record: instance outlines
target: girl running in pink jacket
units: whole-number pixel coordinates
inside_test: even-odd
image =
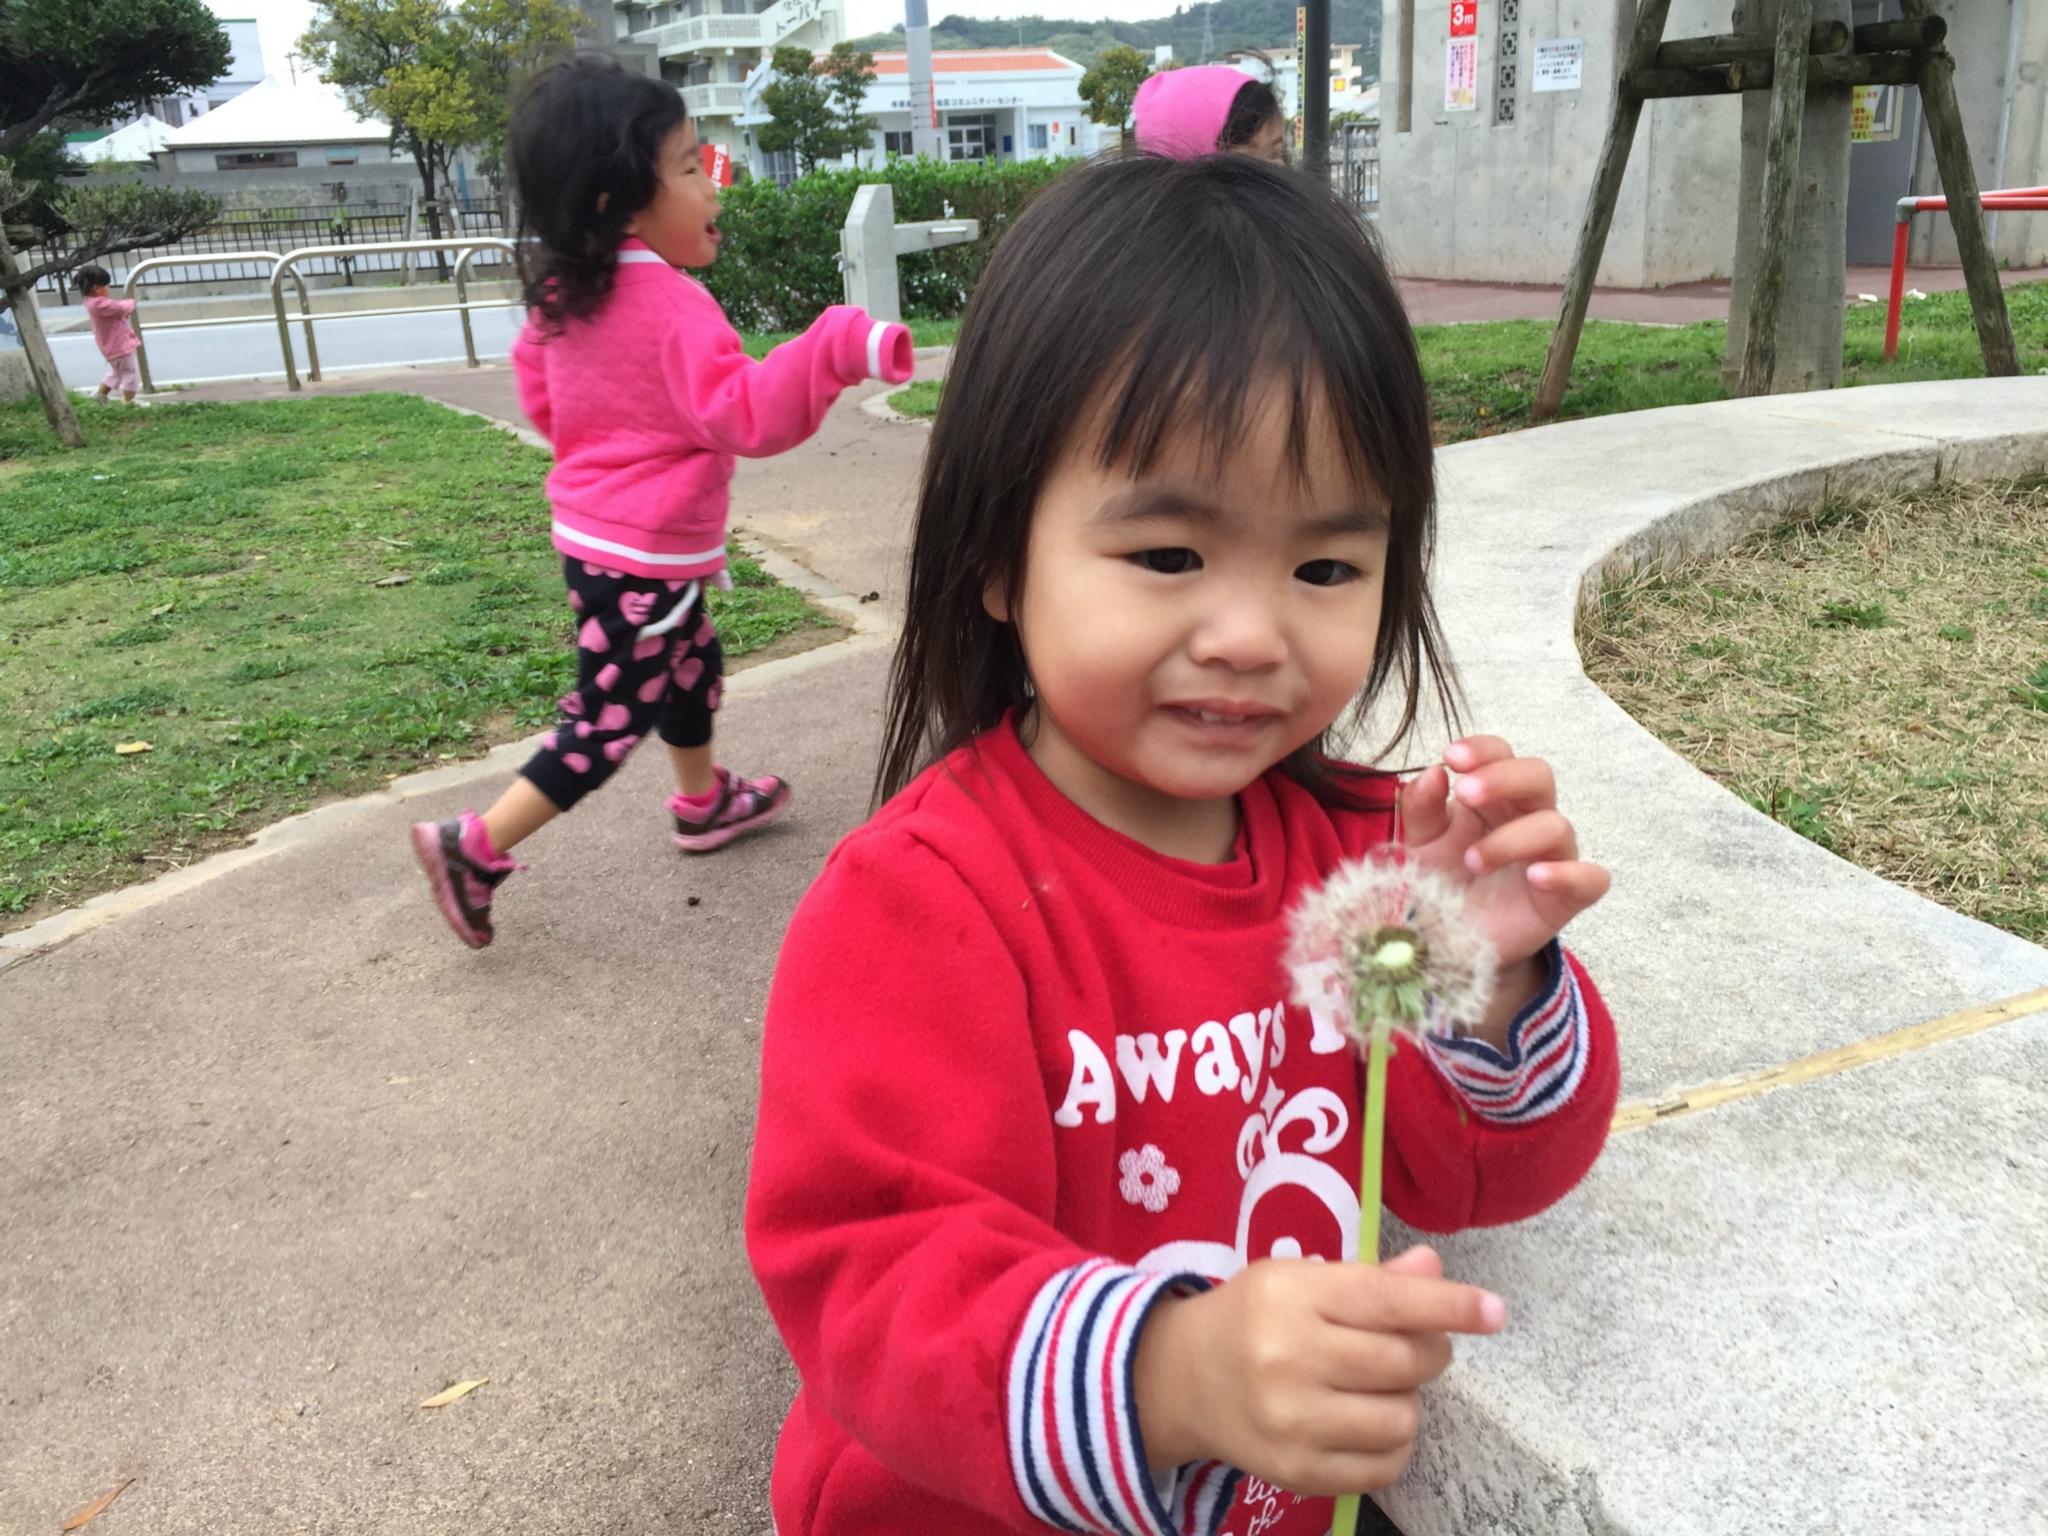
[[[512,352],[522,407],[556,452],[546,489],[577,630],[578,687],[561,699],[561,722],[488,812],[414,826],[414,848],[448,924],[472,948],[490,943],[493,892],[513,869],[510,850],[606,780],[651,729],[667,744],[676,779],[675,841],[685,852],[706,853],[774,819],[789,803],[790,785],[777,777],[743,778],[716,764],[711,742],[722,674],[721,647],[702,599],[706,584],[724,586],[728,489],[736,455],[776,455],[811,436],[842,389],[871,377],[902,383],[912,374],[912,340],[904,325],[877,322],[855,306],[829,307],[805,334],[753,362],[710,292],[680,269],[707,266],[717,257],[719,197],[702,163],[697,134],[674,87],[625,71],[609,56],[584,54],[541,73],[523,95],[513,126],[509,157],[522,211],[529,321]]]

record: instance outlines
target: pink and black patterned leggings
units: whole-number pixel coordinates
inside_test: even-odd
[[[703,603],[702,583],[630,575],[567,557],[563,563],[571,607],[578,616],[578,687],[560,700],[562,719],[520,773],[564,812],[607,779],[653,726],[670,745],[687,748],[708,744],[722,687],[722,648]]]

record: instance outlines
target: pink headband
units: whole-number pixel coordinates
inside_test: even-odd
[[[1169,158],[1190,159],[1217,152],[1217,143],[1238,92],[1254,82],[1252,77],[1228,66],[1206,65],[1165,71],[1148,76],[1139,87],[1133,109],[1136,140],[1139,151]]]

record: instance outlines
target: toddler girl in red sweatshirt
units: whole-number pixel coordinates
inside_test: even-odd
[[[470,947],[491,943],[493,892],[514,867],[510,849],[605,781],[651,731],[667,745],[678,791],[668,804],[680,849],[705,854],[779,816],[791,797],[786,780],[737,776],[715,762],[710,739],[722,681],[722,649],[702,599],[706,583],[730,587],[725,571],[728,491],[736,457],[779,454],[812,435],[843,388],[871,377],[903,383],[913,369],[907,328],[876,321],[855,306],[831,306],[803,335],[752,361],[711,293],[682,270],[716,260],[719,199],[677,90],[623,69],[608,55],[584,54],[542,72],[521,95],[508,154],[523,216],[530,318],[512,351],[522,407],[556,452],[546,488],[576,630],[578,686],[562,698],[560,723],[489,811],[413,827],[414,848],[444,918]]]
[[[1426,392],[1406,318],[1370,236],[1325,187],[1243,155],[1181,160],[1141,157],[1064,172],[1006,235],[969,306],[928,453],[879,785],[888,803],[839,845],[791,922],[769,998],[746,1230],[752,1265],[802,1379],[775,1456],[771,1495],[779,1535],[1028,1531],[1321,1536],[1337,1495],[1385,1487],[1407,1464],[1419,1420],[1417,1389],[1448,1364],[1450,1335],[1502,1328],[1500,1299],[1445,1279],[1427,1247],[1370,1267],[1358,1258],[1361,1063],[1333,1018],[1306,1007],[1283,965],[1289,909],[1343,861],[1389,842],[1460,891],[1501,961],[1488,1017],[1394,1056],[1387,1109],[1386,1202],[1408,1224],[1438,1232],[1529,1217],[1569,1192],[1601,1150],[1619,1082],[1612,1024],[1558,930],[1606,891],[1606,873],[1581,860],[1546,765],[1489,736],[1465,736],[1407,782],[1333,760],[1373,705],[1405,735],[1421,703],[1454,693],[1427,585],[1435,501]]]

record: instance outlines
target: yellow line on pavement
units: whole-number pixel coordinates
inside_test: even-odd
[[[2048,987],[1877,1036],[1780,1065],[1682,1091],[1658,1100],[1624,1104],[1618,1108],[1610,1130],[1615,1134],[1718,1107],[1770,1091],[1847,1071],[1972,1034],[2009,1020],[2048,1011]]]

